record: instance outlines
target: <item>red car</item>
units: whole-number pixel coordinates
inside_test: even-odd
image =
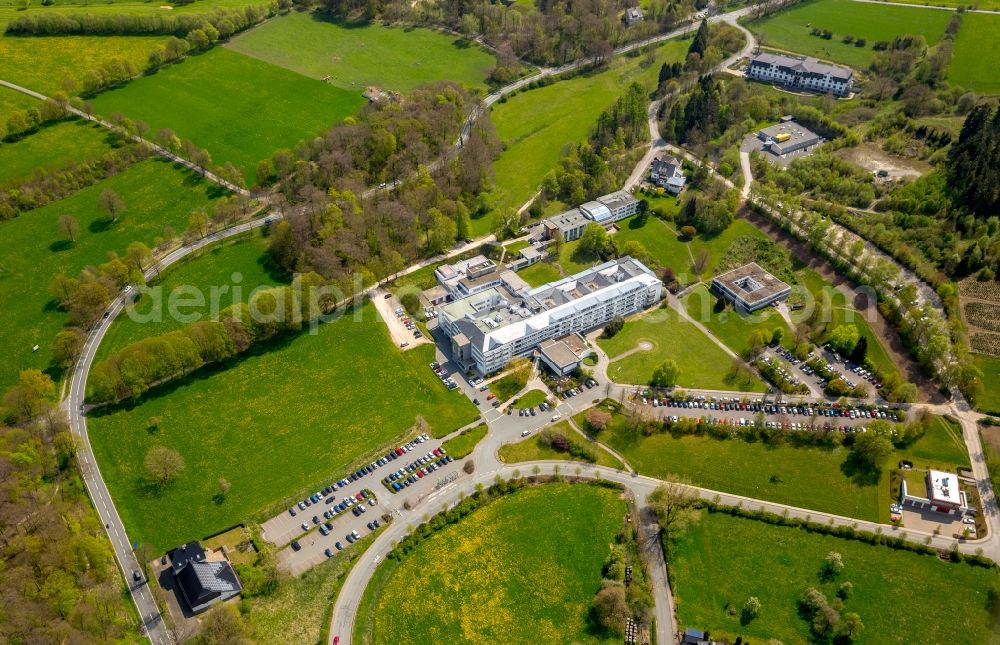
[[[491,393],[487,396],[487,400],[491,400],[495,398],[495,394]]]

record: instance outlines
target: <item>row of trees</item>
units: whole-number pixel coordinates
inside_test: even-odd
[[[0,189],[0,220],[5,220],[63,198],[81,189],[120,173],[132,165],[148,158],[149,152],[146,148],[138,145],[125,145],[108,151],[98,158],[89,160],[72,160],[62,167],[49,170],[43,169],[36,169],[31,176],[16,183]]]
[[[592,602],[592,613],[596,623],[609,633],[621,637],[625,632],[627,620],[632,617],[642,626],[650,623],[650,610],[653,604],[649,591],[637,580],[645,580],[644,576],[627,578],[626,569],[630,561],[628,553],[636,548],[637,530],[633,524],[628,524],[616,537],[614,542],[609,545],[609,554],[602,568],[603,578],[599,589]],[[633,566],[640,564],[633,561]]]
[[[689,0],[674,2],[657,0],[648,8],[644,22],[626,28],[619,19],[621,6],[613,0],[589,0],[585,2],[569,2],[565,0],[548,0],[530,5],[512,7],[487,0],[442,0],[435,2],[412,3],[405,0],[324,0],[325,11],[340,17],[412,22],[420,24],[440,24],[472,38],[481,37],[498,49],[506,42],[517,56],[544,65],[561,64],[584,57],[605,58],[614,47],[624,42],[649,36],[675,24],[692,12],[696,3]]]
[[[316,274],[298,275],[292,285],[256,291],[249,302],[232,305],[221,312],[218,320],[200,321],[179,330],[141,340],[127,346],[94,366],[88,382],[88,400],[98,403],[112,402],[141,395],[152,387],[187,374],[205,365],[225,361],[283,333],[297,331],[337,305],[328,292],[321,290],[324,281]]]
[[[95,13],[77,12],[66,14],[50,12],[29,12],[8,22],[5,30],[8,35],[33,36],[81,35],[169,35],[186,37],[196,45],[202,41],[202,35],[210,41],[228,37],[276,14],[279,10],[291,8],[291,0],[273,0],[269,3],[229,9],[218,7],[207,13],[185,13],[181,14],[165,12],[140,14],[136,13]]]

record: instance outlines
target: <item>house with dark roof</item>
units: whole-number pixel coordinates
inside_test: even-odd
[[[232,566],[220,550],[207,554],[199,542],[193,542],[177,548],[170,554],[171,568],[178,590],[192,612],[197,614],[204,611],[214,605],[240,594],[242,586]]]
[[[815,58],[764,52],[755,55],[745,70],[745,78],[778,84],[792,89],[834,94],[838,96],[847,96],[853,91],[853,70],[819,61]]]
[[[649,180],[657,186],[663,187],[669,194],[678,195],[683,189],[686,183],[686,178],[683,173],[682,167],[680,161],[674,157],[670,156],[662,158],[654,158],[650,168]]]

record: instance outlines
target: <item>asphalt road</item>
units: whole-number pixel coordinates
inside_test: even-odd
[[[132,597],[150,640],[158,645],[172,642],[163,622],[158,607],[145,582],[136,583],[132,571],[143,571],[133,552],[132,546],[94,457],[88,434],[84,406],[87,377],[103,337],[115,319],[124,308],[129,294],[121,294],[110,306],[105,317],[91,330],[72,374],[69,391],[63,402],[73,433],[80,439],[78,453],[81,473],[96,510],[105,526],[117,560],[131,589]],[[272,214],[218,232],[170,252],[147,270],[145,274],[149,278],[204,247],[232,236],[239,235],[264,225],[265,220],[281,218],[279,214]]]
[[[482,405],[492,430],[474,455],[478,471],[441,488],[416,497],[415,511],[407,512],[392,508],[398,519],[382,532],[352,570],[335,604],[331,636],[341,635],[341,643],[349,643],[358,601],[371,574],[399,538],[422,521],[422,515],[427,509],[456,504],[461,495],[470,493],[478,483],[489,484],[497,475],[508,477],[525,466],[504,466],[496,458],[496,449],[507,440],[519,440],[522,430],[535,430],[549,422],[549,412],[535,417],[508,416]],[[131,588],[132,597],[151,641],[158,644],[172,642],[146,581],[133,582],[132,571],[142,571],[93,455],[82,410],[85,397],[86,379],[103,336],[126,302],[123,294],[109,308],[107,317],[90,332],[72,377],[68,396],[64,400],[73,432],[81,439],[78,456],[82,475],[99,516],[105,524],[117,560]],[[991,557],[1000,560],[1000,517],[988,478],[974,414],[961,399],[951,408],[962,424],[990,528],[990,536],[980,541],[959,543],[962,550],[969,553],[981,547]],[[791,515],[854,525],[869,530],[898,531],[892,527],[780,505],[704,489],[696,489],[700,496],[727,504],[749,504],[779,513],[787,510]],[[652,572],[659,642],[668,643],[674,640],[673,606],[666,580],[666,569],[654,560],[659,549],[655,549]],[[623,484],[634,494],[641,510],[643,500],[660,482],[650,478],[590,465],[580,465],[581,476],[606,478]],[[263,225],[264,217],[217,233],[168,254],[146,272],[150,277],[207,245]],[[479,112],[504,96],[542,77],[563,73],[590,64],[591,60],[581,60],[557,68],[545,68],[486,97],[468,121],[462,135],[466,136]],[[247,194],[246,190],[235,186],[151,142],[135,137],[159,154],[180,163],[235,192]],[[615,49],[614,56],[691,32],[698,27],[695,22],[667,33]],[[423,261],[398,274],[403,275],[464,252],[494,238],[490,236],[456,248],[445,255]],[[921,541],[930,536],[932,545],[947,549],[955,541],[949,537],[926,535],[908,529],[907,538]],[[584,397],[560,402],[559,410],[565,417],[597,399]],[[650,126],[654,143],[646,157],[668,147],[655,130],[655,111],[650,109]],[[45,101],[45,95],[0,79],[1,85]],[[735,24],[736,19],[750,12],[749,8],[708,19]],[[571,467],[564,462],[538,462],[543,474]],[[73,109],[69,111],[114,130],[112,124]],[[371,486],[385,503],[391,497],[374,478],[377,486]],[[626,394],[631,386],[617,386],[616,394]],[[492,463],[491,467],[480,469],[479,465]],[[739,52],[732,60],[749,52]],[[652,529],[643,525],[644,533]]]

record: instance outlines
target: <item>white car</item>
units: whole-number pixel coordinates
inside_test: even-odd
[[[531,431],[529,430],[525,430],[521,432],[521,437],[525,437],[529,435],[530,435]]]

